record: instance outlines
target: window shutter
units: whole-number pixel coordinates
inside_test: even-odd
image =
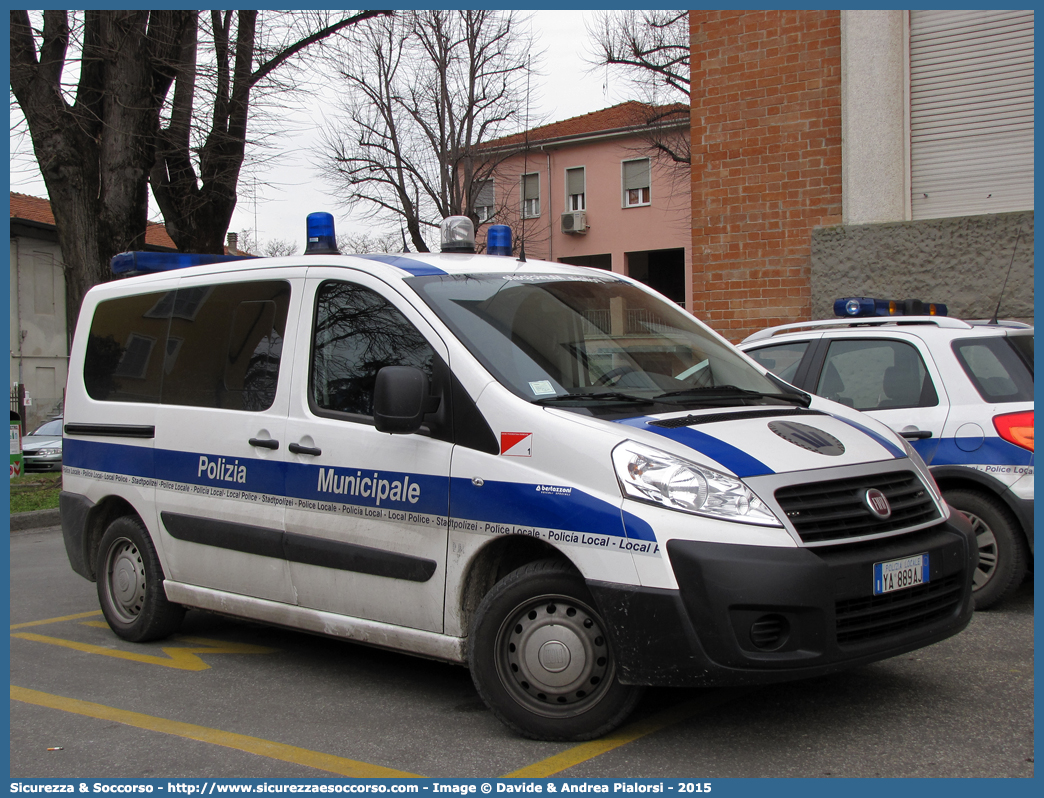
[[[994,213],[1033,209],[1034,63],[1034,11],[982,10],[911,10],[910,17],[911,143],[912,216],[918,219]]]
[[[474,203],[474,207],[489,207],[494,205],[494,180],[488,180],[480,182]]]
[[[582,167],[578,168],[571,168],[566,170],[566,195],[572,195],[581,194],[585,193],[585,169]]]
[[[639,189],[649,187],[650,183],[649,176],[649,159],[640,159],[642,160],[625,161],[623,164],[623,172],[624,190]]]
[[[539,174],[527,174],[523,176],[523,200],[532,200],[539,199]]]

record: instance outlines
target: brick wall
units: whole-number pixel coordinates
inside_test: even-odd
[[[691,11],[692,65],[692,208],[694,313],[733,342],[765,326],[811,317],[810,242],[813,228],[842,222],[840,11],[765,11]]]

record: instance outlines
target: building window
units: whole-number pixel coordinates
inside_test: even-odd
[[[474,209],[479,223],[485,223],[490,221],[494,218],[495,206],[494,181],[490,178],[489,180],[477,181],[474,188]]]
[[[567,198],[566,205],[568,211],[582,211],[586,210],[585,177],[585,167],[578,167],[566,169],[565,177]]]
[[[521,184],[523,211],[523,218],[534,218],[540,216],[540,186],[538,173],[531,173],[522,175]]]
[[[623,199],[623,207],[630,207],[646,205],[650,204],[650,162],[648,158],[624,161],[622,165]]]

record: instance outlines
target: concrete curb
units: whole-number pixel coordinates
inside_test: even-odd
[[[10,531],[16,531],[54,526],[60,524],[59,509],[51,509],[10,514]]]

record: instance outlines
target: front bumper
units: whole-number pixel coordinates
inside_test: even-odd
[[[950,520],[925,530],[873,542],[820,548],[780,548],[670,540],[666,546],[680,590],[645,589],[589,581],[589,586],[603,614],[615,649],[620,680],[630,685],[691,686],[754,684],[818,676],[900,654],[952,636],[967,626],[972,614],[971,579],[977,560],[977,547],[967,520],[955,513]],[[930,555],[928,583],[875,597],[872,592],[873,564],[923,553]]]
[[[38,455],[29,450],[23,453],[23,465],[26,471],[61,471],[62,467],[62,455]]]

